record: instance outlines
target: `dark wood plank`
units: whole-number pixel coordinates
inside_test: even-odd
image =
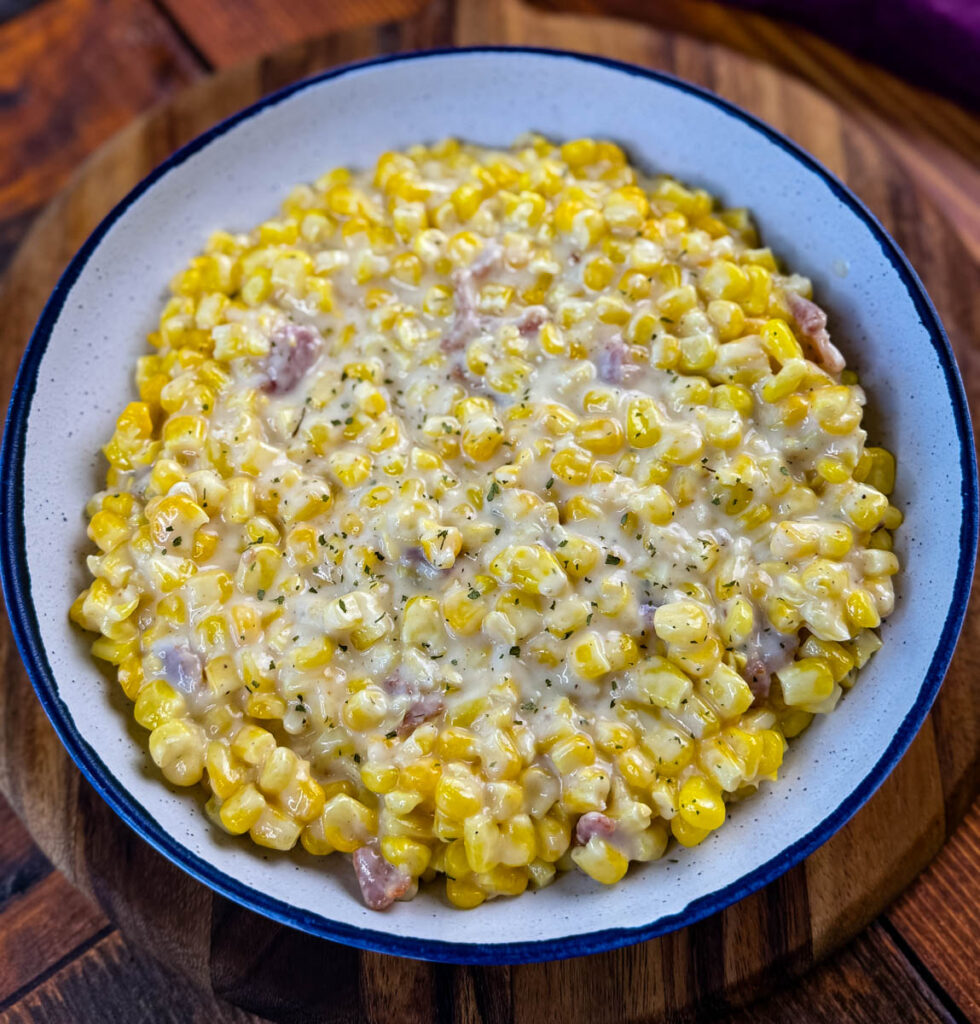
[[[77,775],[33,700],[5,629],[0,641],[6,681],[0,686],[0,783],[22,809],[43,846],[132,935],[149,944],[161,961],[207,981],[215,990],[281,1020],[493,1022],[664,1021],[722,1012],[802,970],[860,926],[923,864],[942,838],[946,817],[976,792],[976,678],[969,655],[945,687],[935,717],[884,789],[847,830],[801,868],[720,916],[663,940],[597,957],[535,967],[452,969],[364,954],[303,938],[220,901],[157,856],[122,826]],[[973,206],[963,199],[960,234],[948,228],[926,189],[920,196],[912,160],[892,161],[886,131],[874,117],[847,118],[828,100],[790,77],[690,36],[594,20],[543,14],[515,0],[435,0],[420,19],[381,32],[363,27],[327,41],[300,42],[258,64],[239,67],[198,85],[158,113],[130,127],[40,222],[6,286],[7,330],[14,343],[0,350],[0,387],[7,388],[15,357],[50,281],[101,212],[175,145],[270,88],[333,63],[400,48],[456,41],[534,42],[597,51],[660,66],[709,85],[796,134],[835,169],[852,176],[890,226],[898,228],[944,309],[953,309],[954,343],[970,357],[976,313],[969,252],[960,236]],[[24,939],[16,1006],[17,1020],[223,1020],[211,999],[181,982],[180,1018],[171,1018],[167,986],[141,958],[99,952],[111,941],[96,929],[78,944],[38,950],[38,937]],[[937,975],[902,930],[875,929],[778,1004],[771,1002],[744,1020],[945,1020],[946,1009],[926,983]],[[199,49],[217,4],[191,8],[188,0],[158,0]],[[69,937],[78,905],[65,895],[32,921],[41,939],[52,922]],[[6,911],[59,888],[50,878],[26,879]],[[117,0],[47,0],[54,7],[114,9]],[[980,380],[967,365],[967,386],[980,395]],[[250,0],[243,12],[265,10],[265,0]],[[140,991],[153,991],[160,1004],[140,1002]],[[26,852],[14,842],[11,865]],[[911,137],[919,130],[913,110]],[[0,932],[8,925],[0,907]]]
[[[891,73],[848,54],[819,37],[792,24],[706,0],[562,0],[530,0],[544,9],[635,19],[674,33],[683,33],[733,49],[806,81],[876,136],[926,188],[934,202],[943,209],[975,256],[980,252],[980,121],[962,107],[933,93],[909,85]],[[964,201],[972,197],[972,209],[964,216]]]
[[[7,904],[21,896],[52,871],[50,863],[33,841],[7,800],[0,794],[0,913]]]
[[[2,268],[35,211],[59,189],[89,153],[141,111],[195,77],[202,70],[168,23],[147,0],[50,0],[0,25],[0,182],[0,264]]]
[[[107,918],[74,888],[60,872],[52,872],[26,892],[9,902],[0,914],[0,1004],[29,985],[46,970],[63,959],[108,925]]]
[[[345,1024],[363,1020],[360,1005],[357,950],[315,939],[271,922],[220,897],[214,897],[211,915],[210,957],[210,981],[214,992],[255,1013],[271,1016],[283,1024]]]
[[[159,0],[194,44],[216,67],[225,67],[272,53],[292,44],[329,33],[406,18],[421,9],[429,0],[333,0],[329,2],[289,4],[276,0],[238,0],[234,3],[202,3],[198,0]]]
[[[65,965],[0,1015],[2,1024],[136,1024],[262,1024],[261,1020],[195,988],[125,941],[117,931],[113,931],[75,960]]]
[[[957,1019],[920,977],[884,928],[876,923],[831,961],[820,966],[792,987],[746,1009],[717,1020],[716,1024],[842,1024],[925,1024],[929,1022],[954,1023]]]
[[[887,917],[911,952],[935,980],[951,997],[969,1020],[980,1021],[980,978],[976,972],[980,946],[980,802],[978,800],[940,855],[889,911]]]

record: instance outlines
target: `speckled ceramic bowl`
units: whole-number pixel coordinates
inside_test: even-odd
[[[879,785],[911,741],[936,695],[963,619],[973,566],[977,528],[977,490],[972,436],[961,382],[940,323],[916,275],[879,224],[847,189],[793,143],[719,98],[677,80],[606,60],[538,50],[479,49],[393,57],[331,71],[276,93],[211,130],[169,158],[118,205],[76,255],[49,302],[25,355],[10,409],[2,450],[4,592],[18,643],[43,706],[75,761],[110,805],[147,841],[208,886],[263,914],[328,938],[381,951],[446,961],[513,962],[577,955],[630,943],[691,923],[758,889],[810,853],[845,823]],[[434,891],[379,915],[361,905],[347,861],[268,854],[219,833],[202,814],[200,794],[168,790],[129,730],[127,712],[88,654],[89,639],[69,626],[66,609],[85,582],[83,507],[104,476],[99,447],[111,433],[116,413],[132,395],[132,369],[159,312],[167,282],[216,228],[247,228],[274,212],[286,189],[337,164],[367,165],[382,151],[451,134],[485,144],[506,144],[527,129],[558,138],[603,135],[623,144],[635,162],[699,185],[756,214],[765,241],[792,267],[812,277],[821,302],[830,308],[836,340],[870,392],[872,436],[899,454],[897,502],[908,516],[896,542],[903,565],[896,610],[883,629],[885,644],[838,709],[791,745],[779,781],[733,808],[728,825],[701,846],[632,870],[621,884],[607,889],[574,872],[540,893],[493,901],[469,913],[454,910]]]

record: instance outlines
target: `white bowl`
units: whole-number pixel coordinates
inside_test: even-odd
[[[977,489],[972,434],[962,385],[943,329],[915,273],[876,220],[844,186],[790,141],[729,103],[676,79],[611,61],[559,52],[486,48],[391,57],[335,70],[280,91],[214,128],[167,159],[115,208],[76,255],[47,305],[26,352],[8,415],[2,453],[4,591],[19,648],[47,713],[81,771],[128,824],[187,872],[235,901],[295,927],[356,946],[428,959],[461,962],[518,962],[584,954],[637,941],[692,923],[763,886],[823,843],[867,800],[908,746],[936,695],[964,617],[977,539]],[[614,138],[647,170],[664,170],[754,212],[765,242],[793,268],[812,277],[817,296],[830,310],[836,339],[869,391],[872,438],[898,453],[897,503],[907,515],[896,542],[903,565],[897,608],[883,630],[885,643],[839,708],[790,746],[780,780],[733,809],[730,822],[701,846],[634,870],[615,888],[599,887],[577,872],[536,894],[496,900],[463,914],[430,891],[381,915],[362,906],[347,860],[268,854],[218,833],[202,813],[200,795],[168,790],[128,728],[125,709],[89,656],[87,639],[68,625],[67,608],[85,583],[83,507],[105,476],[99,449],[133,390],[132,373],[173,273],[201,248],[212,229],[246,229],[273,213],[288,188],[335,165],[370,165],[382,151],[451,135],[486,144],[506,144],[528,129],[559,139],[587,136]]]

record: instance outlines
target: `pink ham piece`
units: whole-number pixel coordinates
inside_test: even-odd
[[[550,318],[550,311],[545,306],[535,305],[527,308],[523,311],[517,322],[518,331],[521,335],[526,337],[537,333],[540,329]]]
[[[456,270],[452,275],[454,303],[455,310],[453,320],[441,343],[442,350],[448,352],[459,351],[482,327],[483,319],[477,312],[477,302],[476,285],[486,277],[502,255],[502,250],[498,243],[492,240],[485,243],[484,247],[469,266]]]
[[[799,635],[789,636],[771,630],[757,630],[749,639],[746,649],[747,660],[743,675],[757,699],[762,699],[768,696],[771,684],[771,675],[776,674],[793,660],[800,643]]]
[[[599,812],[592,811],[583,814],[577,822],[575,836],[577,842],[582,845],[586,845],[595,834],[609,839],[615,832],[616,824],[611,818]]]
[[[202,683],[202,665],[200,657],[185,644],[169,644],[159,652],[163,663],[163,673],[167,681],[183,693],[187,695],[193,694]]]
[[[423,694],[414,680],[408,680],[396,673],[383,681],[382,686],[391,696],[407,696],[411,698],[402,720],[396,729],[400,738],[411,733],[418,725],[442,712],[445,705],[440,694],[431,692]]]
[[[815,361],[830,373],[839,373],[845,368],[844,357],[832,342],[826,328],[827,316],[824,310],[811,301],[789,290],[784,292],[789,307],[802,337],[810,346],[817,357]]]
[[[441,713],[445,706],[441,697],[433,692],[415,697],[409,706],[401,723],[396,729],[400,738],[410,734],[418,726],[427,720]]]
[[[353,865],[364,902],[372,910],[383,910],[408,892],[412,885],[412,878],[390,863],[382,856],[376,846],[370,845],[357,849],[352,856]]]
[[[268,394],[285,394],[292,390],[307,373],[316,361],[322,346],[322,338],[316,330],[310,326],[287,323],[276,328],[271,338],[271,348],[262,365],[266,378],[263,389]]]
[[[598,377],[606,383],[621,385],[627,383],[635,374],[638,369],[636,365],[629,363],[627,359],[628,352],[627,347],[621,337],[617,336],[603,345],[596,354],[595,359]]]

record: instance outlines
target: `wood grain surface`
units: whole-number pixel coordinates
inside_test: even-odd
[[[125,1008],[125,1020],[246,1020],[225,999],[275,1020],[562,1021],[668,1020],[720,1014],[794,980],[878,915],[930,860],[977,796],[977,617],[973,615],[932,715],[895,772],[860,814],[820,851],[762,892],[692,928],[636,947],[573,961],[511,968],[450,968],[356,952],[274,926],[196,885],[127,830],[78,776],[32,696],[6,629],[0,639],[5,673],[0,688],[0,784],[50,859],[87,895],[77,892],[34,846],[6,807],[0,807],[0,1009],[9,1020],[103,1020],[108,1007]],[[973,403],[979,398],[976,233],[980,191],[969,155],[977,123],[954,107],[916,96],[905,130],[899,108],[882,111],[801,82],[751,52],[679,32],[697,27],[671,7],[668,29],[540,10],[512,0],[411,3],[394,0],[382,13],[392,20],[412,7],[415,17],[292,44],[268,57],[202,79],[130,126],[88,162],[36,223],[0,288],[0,377],[6,397],[22,347],[53,281],[92,226],[125,191],[178,144],[271,89],[330,64],[388,51],[449,43],[525,42],[599,52],[671,71],[711,87],[794,136],[852,185],[892,231],[923,277],[950,332]],[[980,821],[976,806],[940,857],[889,913],[824,966],[733,1020],[980,1020],[975,962],[980,935]],[[36,168],[0,177],[0,242],[17,234],[33,210],[97,136],[215,62],[226,61],[233,47],[212,38],[227,31],[212,10],[205,18],[184,0],[151,5],[89,0],[50,0],[0,29],[0,55],[17,25],[20,39],[41,25],[32,53],[49,87],[36,135],[52,150],[43,130],[58,103],[71,105],[71,84],[42,42],[76,35],[61,26],[76,17],[84,27],[109,11],[134,24],[165,74],[126,69],[129,96],[104,99],[105,84],[78,92],[92,123]],[[299,30],[291,16],[285,28],[267,13],[276,4],[247,0],[242,13],[292,41]],[[955,145],[917,123],[920,112],[934,109],[952,125],[967,125]],[[939,165],[957,168],[940,189],[909,151],[921,152],[924,136]],[[113,42],[90,30],[83,72],[99,83],[99,48]],[[785,54],[813,44],[777,35]],[[172,970],[199,982],[199,992],[176,980]],[[0,58],[0,90],[9,66]]]

